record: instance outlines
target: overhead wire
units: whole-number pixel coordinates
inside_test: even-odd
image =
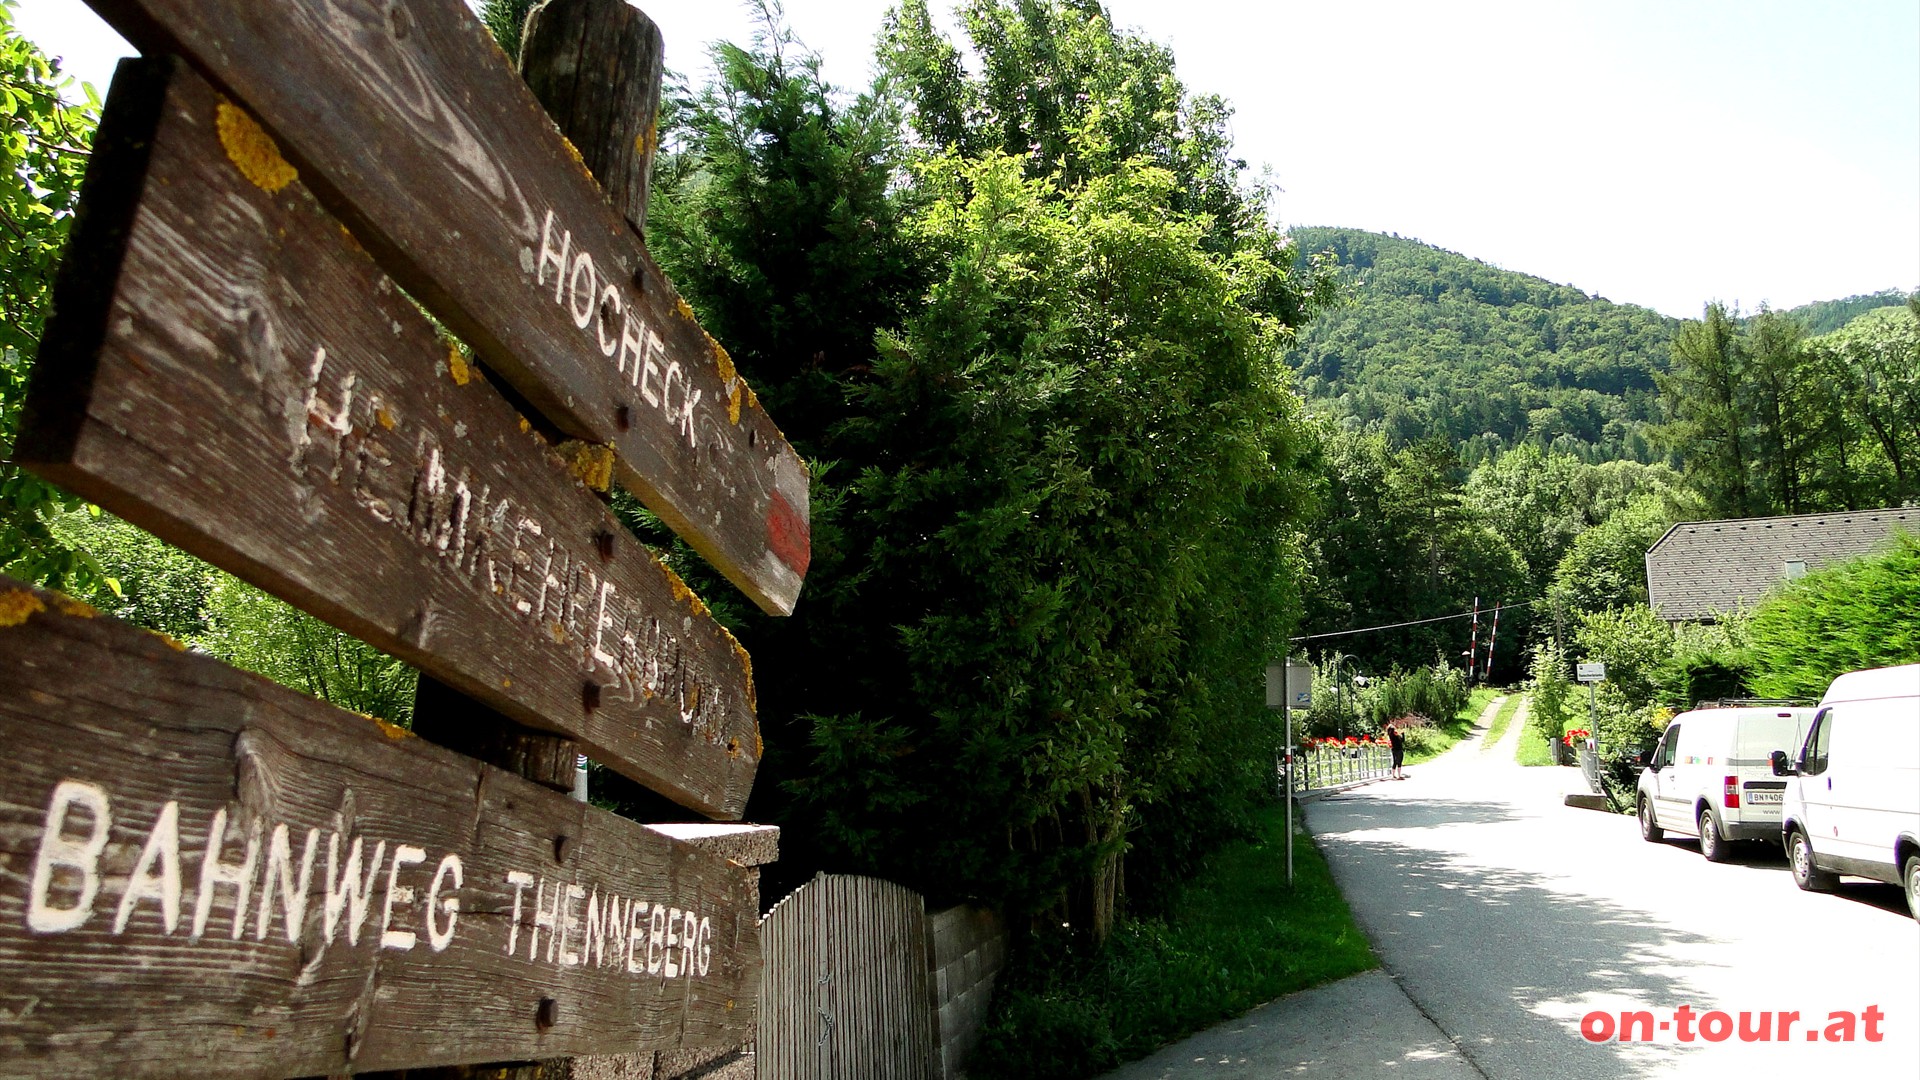
[[[1472,617],[1476,612],[1471,609],[1457,613],[1389,624],[1309,635],[1290,637],[1287,641],[1292,644],[1379,631],[1396,629]],[[1498,605],[1507,609],[1532,607],[1545,603],[1547,599],[1543,597],[1524,602]]]

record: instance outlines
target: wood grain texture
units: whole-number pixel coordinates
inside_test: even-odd
[[[177,61],[128,63],[113,88],[51,322],[34,373],[16,457],[114,512],[400,657],[514,721],[576,740],[592,757],[708,817],[739,818],[760,756],[748,657],[691,592],[621,526],[574,473],[594,471],[591,451],[565,462],[458,356],[296,179],[275,190],[272,144],[249,142],[246,115]]]
[[[763,609],[781,615],[793,610],[810,556],[807,470],[718,345],[703,331],[626,221],[604,198],[583,164],[462,0],[89,0],[92,6],[149,55],[175,51],[188,57],[265,122],[310,185],[405,289],[435,313],[552,422],[577,438],[613,447],[617,478]]]
[[[648,16],[624,0],[546,0],[530,13],[522,42],[519,71],[562,134],[576,148],[605,195],[636,230],[644,230],[653,160],[658,138],[656,122],[663,69],[664,45],[659,29]]]
[[[661,79],[662,41],[653,21],[622,0],[547,0],[528,18],[521,51],[521,74],[562,132],[579,151],[606,195],[638,231],[644,226]],[[577,746],[570,740],[533,731],[425,675],[420,680],[414,707],[414,731],[432,740],[561,791],[573,790]]]
[[[279,1077],[740,1043],[752,1030],[759,972],[752,871],[377,722],[343,712],[48,594],[0,578],[0,739],[9,760],[0,775],[0,1077]]]
[[[844,1077],[892,1077],[904,1080],[927,1080],[937,1074],[936,1039],[937,1025],[928,984],[930,954],[923,897],[896,883],[859,876],[820,874],[769,911],[761,927],[762,962],[761,1011],[755,1041],[755,1058],[760,1080],[833,1080]]]

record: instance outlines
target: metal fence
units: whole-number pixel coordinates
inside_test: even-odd
[[[1346,745],[1314,744],[1300,749],[1295,759],[1294,790],[1303,791],[1334,787],[1348,783],[1384,777],[1391,769],[1390,748],[1382,744],[1366,744]]]

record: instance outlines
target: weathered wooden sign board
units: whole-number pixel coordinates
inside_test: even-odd
[[[461,0],[280,0],[270,3],[209,3],[204,0],[88,0],[118,29],[150,54],[176,51],[189,57],[251,109],[278,138],[313,189],[344,218],[396,280],[466,340],[535,407],[575,437],[612,446],[619,479],[766,611],[790,613],[809,560],[807,472],[719,346],[700,328],[620,214],[606,202],[570,147]]]
[[[759,962],[751,870],[381,724],[333,708],[106,618],[63,598],[0,580],[0,887],[0,1077],[277,1077],[735,1043],[754,1014]]]
[[[463,362],[315,199],[248,114],[175,59],[125,63],[100,126],[84,202],[31,388],[17,458],[129,520],[311,611],[519,721],[574,738],[595,758],[709,817],[740,817],[760,754],[748,657],[683,584],[637,543],[501,396]],[[586,451],[573,464],[602,467],[605,456]]]

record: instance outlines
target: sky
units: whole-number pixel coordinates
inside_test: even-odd
[[[1920,285],[1920,4],[1910,0],[1312,0],[1107,0],[1116,23],[1171,47],[1184,83],[1232,103],[1237,153],[1280,186],[1273,212],[1282,225],[1333,225],[1400,234],[1618,301],[1696,319],[1709,300],[1752,310]],[[873,38],[892,0],[786,0],[786,21],[840,87],[863,88],[871,74]],[[15,19],[23,33],[103,92],[116,59],[132,51],[79,0],[23,0]],[[705,44],[719,38],[746,43],[758,22],[758,5],[727,0],[650,0],[639,5],[662,27],[669,66],[697,80],[708,70]]]

